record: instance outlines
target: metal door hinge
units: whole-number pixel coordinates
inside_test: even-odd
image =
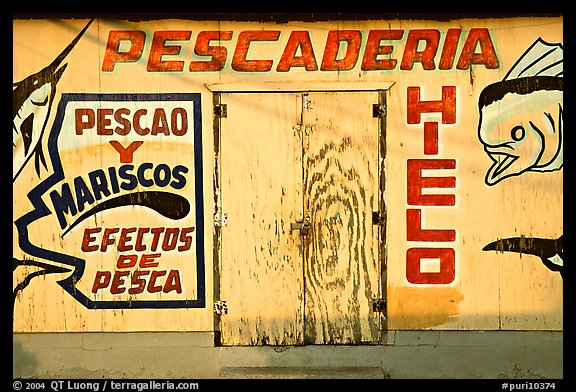
[[[372,224],[375,225],[380,225],[385,223],[386,219],[384,214],[378,211],[374,211],[372,214]]]
[[[214,216],[214,225],[218,227],[221,227],[226,226],[227,222],[227,214],[225,213],[216,213]]]
[[[225,301],[219,300],[214,302],[214,313],[218,315],[228,314],[228,309],[227,302]]]
[[[308,93],[304,93],[302,96],[303,100],[303,108],[306,109],[312,109],[311,104],[311,102],[309,98]]]
[[[372,112],[373,118],[382,118],[386,116],[386,105],[382,103],[377,103],[379,104],[373,104],[372,107]]]
[[[379,312],[384,313],[386,310],[386,300],[381,298],[377,298],[372,300],[372,308],[373,312]]]
[[[226,118],[227,116],[227,104],[217,104],[215,105],[214,106],[214,115],[219,118]]]

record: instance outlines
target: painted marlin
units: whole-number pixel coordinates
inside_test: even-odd
[[[43,150],[42,139],[47,126],[56,92],[56,86],[66,68],[67,64],[61,64],[75,46],[93,21],[91,19],[82,30],[66,48],[48,66],[18,82],[13,83],[13,183],[34,155],[36,173],[40,177],[40,164],[47,168]],[[54,273],[69,272],[69,268],[27,258],[19,259],[13,256],[13,297],[15,302],[17,296],[30,282],[34,277]],[[24,273],[15,273],[20,266]]]
[[[562,44],[551,45],[538,38],[513,66],[503,80],[489,85],[483,89],[479,98],[480,115],[478,129],[478,137],[483,144],[485,151],[493,162],[485,177],[485,184],[492,186],[506,178],[519,175],[527,171],[544,172],[559,170],[563,165],[563,51]]]
[[[68,64],[62,64],[65,59],[75,46],[93,21],[91,19],[88,23],[69,45],[58,55],[52,63],[38,72],[29,76],[18,82],[13,83],[13,182],[15,180],[29,161],[34,156],[36,173],[40,177],[40,163],[46,168],[46,162],[43,149],[42,139],[47,126],[56,92],[56,86]]]
[[[563,278],[563,235],[556,239],[535,238],[521,237],[517,237],[501,239],[493,242],[487,245],[483,248],[484,251],[493,250],[503,252],[511,252],[532,255],[539,257],[542,262],[549,270],[559,272]]]

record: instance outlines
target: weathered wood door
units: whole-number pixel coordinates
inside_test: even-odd
[[[219,229],[218,248],[220,283],[218,297],[227,302],[228,312],[220,317],[221,345],[371,344],[379,343],[382,314],[373,310],[373,299],[382,298],[381,225],[373,223],[373,213],[382,216],[380,142],[381,118],[373,117],[373,105],[383,101],[384,94],[375,91],[359,92],[245,93],[223,93],[219,95],[220,103],[226,105],[226,117],[219,120],[218,189],[218,210],[226,214],[226,224]]]

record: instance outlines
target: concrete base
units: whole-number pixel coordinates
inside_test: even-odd
[[[265,369],[254,367],[240,367],[236,368],[232,367],[222,368],[221,379],[260,379],[264,378],[269,379],[384,379],[389,377],[383,373],[383,369],[379,367],[306,367],[290,366],[292,367],[269,367]]]
[[[463,331],[389,331],[387,345],[371,346],[304,346],[214,347],[213,333],[75,333],[13,334],[13,378],[74,379],[118,379],[129,378],[152,379],[184,379],[311,378],[357,378],[370,379],[381,378],[404,379],[424,378],[471,379],[523,378],[528,379],[563,379],[563,332]]]

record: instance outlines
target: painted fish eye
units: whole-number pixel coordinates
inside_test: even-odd
[[[525,128],[519,125],[512,128],[511,132],[511,136],[514,141],[519,141],[523,139],[525,135]]]

